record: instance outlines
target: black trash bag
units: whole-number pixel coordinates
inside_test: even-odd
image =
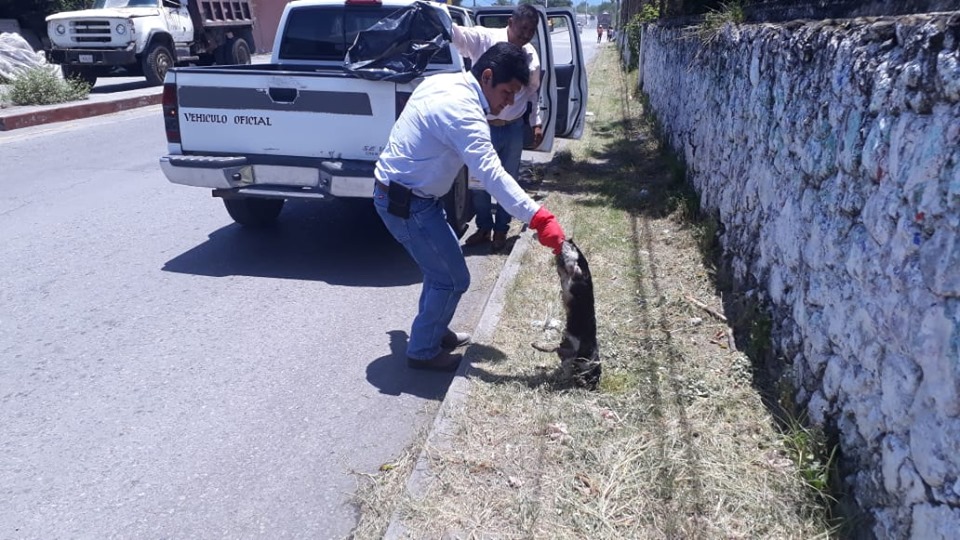
[[[437,4],[424,1],[418,1],[396,11],[367,29],[359,33],[354,43],[347,51],[345,59],[345,70],[359,77],[370,80],[386,80],[405,84],[423,73],[433,56],[450,42],[452,33],[452,22],[448,14]]]

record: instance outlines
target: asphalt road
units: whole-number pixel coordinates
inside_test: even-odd
[[[357,519],[348,499],[358,483],[352,472],[369,473],[396,456],[429,421],[452,376],[410,372],[403,362],[406,334],[416,309],[420,286],[418,270],[387,233],[367,205],[290,204],[276,230],[252,233],[235,225],[207,190],[168,184],[156,161],[166,149],[159,107],[0,134],[0,502],[0,539],[107,538],[343,538]],[[469,256],[475,285],[462,302],[455,327],[473,328],[502,258]]]

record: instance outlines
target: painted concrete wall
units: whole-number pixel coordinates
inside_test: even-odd
[[[254,37],[256,44],[257,52],[272,52],[275,37],[280,18],[285,7],[289,0],[253,0],[253,9],[257,19],[257,24],[254,30]]]
[[[873,531],[878,538],[954,539],[960,537],[960,51],[960,13],[726,27],[708,43],[689,36],[689,30],[651,26],[645,29],[641,52],[641,79],[644,90],[671,143],[686,160],[689,177],[701,195],[702,206],[718,213],[724,226],[721,243],[739,282],[755,288],[760,299],[771,307],[775,344],[810,419],[837,431],[849,473],[845,478],[860,504],[874,518]]]

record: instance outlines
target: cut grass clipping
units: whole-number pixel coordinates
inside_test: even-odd
[[[782,433],[754,385],[751,361],[734,341],[704,248],[716,248],[705,236],[715,234],[717,223],[699,220],[695,195],[679,181],[683,166],[664,151],[634,89],[635,73],[622,73],[612,48],[603,49],[591,69],[589,102],[592,115],[583,139],[568,145],[544,171],[545,204],[587,255],[594,282],[603,373],[599,392],[572,389],[557,375],[557,356],[535,350],[530,343],[557,340],[564,318],[552,253],[535,245],[526,251],[492,342],[472,346],[468,402],[455,411],[441,442],[424,450],[429,459],[430,480],[419,484],[417,496],[382,484],[391,473],[383,473],[361,507],[387,508],[402,521],[405,538],[646,539],[814,538],[831,536],[831,525],[819,494],[809,485],[813,464],[801,438]],[[388,523],[372,526],[369,519],[354,538],[381,538]]]
[[[4,93],[3,100],[16,105],[45,105],[54,104],[85,99],[89,95],[90,86],[83,81],[71,79],[62,79],[48,67],[38,67],[29,70],[25,70],[14,79]]]

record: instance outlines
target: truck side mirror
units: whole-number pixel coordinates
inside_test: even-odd
[[[177,8],[181,7],[181,3],[177,0],[162,0],[162,4],[164,7]]]

